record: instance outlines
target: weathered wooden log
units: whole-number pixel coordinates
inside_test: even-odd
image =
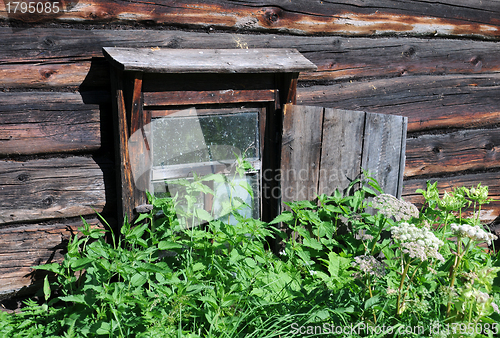
[[[16,294],[25,294],[34,292],[43,280],[40,276],[43,276],[43,272],[31,269],[34,266],[48,263],[61,261],[67,245],[72,236],[78,233],[77,229],[83,225],[82,220],[78,218],[47,223],[29,224],[18,224],[12,227],[0,227],[0,236],[2,245],[0,245],[0,268],[2,272],[0,275],[0,299],[10,297]],[[91,226],[99,226],[99,222],[96,217],[92,217],[86,220]]]
[[[456,172],[469,170],[484,170],[498,167],[500,158],[500,131],[497,129],[480,129],[478,130],[464,130],[443,134],[426,134],[407,139],[406,163],[405,174],[406,177],[421,175],[428,175],[437,176],[444,173]]]
[[[143,47],[194,48],[268,48],[296,48],[307,58],[318,66],[318,71],[301,73],[300,81],[334,81],[378,77],[395,77],[411,75],[431,75],[483,73],[500,71],[500,48],[497,43],[485,41],[406,38],[381,38],[377,39],[313,36],[252,35],[246,34],[215,33],[211,34],[192,32],[173,31],[115,30],[96,30],[37,28],[13,31],[6,27],[0,27],[0,33],[4,38],[0,43],[0,88],[24,88],[77,87],[81,86],[109,88],[109,71],[102,57],[102,47],[113,46]]]
[[[92,104],[85,104],[81,94],[77,93],[18,92],[0,93],[0,155],[54,153],[76,151],[90,151],[98,149],[101,145],[100,114],[98,105]]]
[[[103,58],[92,61],[84,61],[74,62],[68,59],[67,63],[57,64],[42,64],[34,63],[17,65],[15,60],[9,63],[0,66],[0,88],[53,88],[62,87],[77,88],[81,87],[94,88],[109,88],[109,70]]]
[[[496,94],[500,87],[500,74],[479,74],[477,75],[415,76],[347,83],[340,83],[327,86],[316,86],[298,88],[298,96],[297,103],[305,105],[311,104],[334,108],[400,115],[408,117],[408,132],[447,128],[471,128],[500,123],[500,97]]]
[[[498,200],[500,199],[500,187],[498,183],[500,179],[500,172],[491,172],[476,173],[438,178],[428,178],[408,179],[404,181],[403,193],[402,197],[407,201],[420,205],[423,203],[424,199],[422,195],[414,192],[418,189],[426,189],[426,183],[428,180],[432,183],[437,181],[438,182],[437,186],[440,192],[451,191],[456,187],[464,186],[468,188],[475,186],[480,183],[484,186],[489,186],[489,197]],[[495,201],[483,206],[480,218],[482,222],[493,222],[500,216],[500,201]]]
[[[297,0],[293,1],[277,0],[269,2],[257,1],[235,2],[226,0],[210,1],[185,1],[181,3],[171,0],[159,3],[135,1],[98,2],[89,0],[59,1],[59,11],[52,10],[47,13],[23,13],[6,7],[6,3],[0,3],[0,19],[29,22],[82,22],[99,24],[113,22],[121,23],[157,25],[210,29],[219,28],[223,29],[288,33],[295,34],[318,34],[363,35],[379,35],[390,34],[438,36],[470,36],[484,38],[498,38],[500,34],[498,20],[500,13],[500,6],[496,0],[486,0],[475,2],[464,0],[457,1],[419,2],[408,0],[393,1],[387,0],[373,0],[360,2],[356,0],[338,0],[334,2],[315,0]]]
[[[59,218],[70,217],[92,214],[96,212],[102,212],[106,204],[106,189],[112,191],[113,180],[107,179],[105,184],[105,175],[111,166],[107,163],[98,163],[92,158],[72,156],[72,157],[31,160],[25,162],[6,160],[0,160],[0,191],[2,198],[0,202],[0,224]]]

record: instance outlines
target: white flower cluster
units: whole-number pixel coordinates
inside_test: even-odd
[[[417,207],[411,203],[398,199],[394,196],[389,194],[382,194],[375,197],[372,202],[372,207],[379,209],[381,213],[388,217],[394,217],[396,221],[408,220],[412,217],[419,218],[419,211]]]
[[[400,242],[404,253],[408,253],[413,258],[418,258],[423,261],[427,260],[429,258],[433,258],[444,261],[444,257],[438,252],[439,247],[443,245],[443,242],[436,237],[427,227],[419,228],[414,225],[404,222],[397,226],[391,228],[392,237]]]
[[[361,255],[363,256],[358,256],[354,258],[355,262],[353,262],[353,266],[358,268],[362,271],[364,275],[374,275],[378,277],[385,275],[385,269],[382,263],[377,260],[371,255]],[[355,274],[355,277],[362,277],[358,274]]]
[[[490,246],[492,241],[498,238],[494,235],[483,230],[479,225],[473,226],[466,224],[452,224],[451,227],[452,231],[458,236],[463,237],[468,237],[473,240],[480,241],[486,241]]]
[[[491,297],[488,293],[475,289],[471,289],[463,294],[466,298],[473,299],[479,304],[482,305],[486,304],[489,302],[495,312],[500,313],[500,311],[497,304],[491,301]]]

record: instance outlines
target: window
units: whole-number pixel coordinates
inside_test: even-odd
[[[231,224],[235,219],[228,219],[224,206],[236,200],[242,201],[249,207],[242,207],[238,211],[242,216],[260,218],[261,179],[260,170],[262,166],[261,150],[261,122],[265,121],[265,108],[237,108],[201,109],[191,108],[182,110],[160,110],[152,111],[151,132],[152,146],[151,190],[156,197],[185,195],[184,186],[179,183],[178,179],[190,179],[194,175],[204,175],[222,173],[227,176],[227,181],[209,181],[205,183],[215,194],[215,199],[208,194],[200,194],[197,204],[216,217],[227,219]],[[236,173],[237,158],[244,159],[252,164],[253,170],[247,170],[245,177],[239,177]]]
[[[280,207],[279,194],[266,193],[280,188],[276,173],[280,168],[280,160],[283,105],[289,103],[295,103],[296,87],[299,72],[315,70],[315,66],[294,49],[194,49],[188,50],[145,48],[104,48],[103,52],[110,63],[118,158],[117,162],[119,199],[119,216],[134,217],[133,208],[146,202],[146,190],[158,196],[173,193],[175,189],[181,189],[178,179],[189,179],[195,173],[199,175],[220,172],[250,188],[230,192],[226,182],[213,182],[213,189],[223,196],[212,199],[200,195],[197,201],[207,210],[212,210],[225,218],[222,199],[237,195],[241,200],[250,202],[250,190],[256,198],[243,214],[269,220],[278,214]],[[252,163],[253,169],[246,172],[242,178],[232,175],[231,170],[235,163],[235,156],[243,156]],[[271,178],[263,181],[263,175]]]

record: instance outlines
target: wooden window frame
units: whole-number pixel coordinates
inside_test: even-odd
[[[316,66],[302,56],[298,51],[291,49],[222,49],[197,49],[187,50],[144,48],[112,48],[104,47],[103,52],[110,63],[113,112],[115,123],[115,134],[118,200],[118,218],[134,219],[134,208],[147,202],[147,197],[144,191],[137,188],[132,172],[132,164],[144,161],[139,150],[137,158],[129,156],[129,137],[139,130],[145,135],[144,127],[151,123],[153,112],[166,107],[170,108],[206,105],[223,105],[236,107],[248,104],[258,104],[266,109],[265,122],[261,128],[261,148],[262,169],[270,173],[270,177],[276,178],[280,169],[280,160],[281,138],[284,104],[295,104],[297,83],[299,72],[316,70]],[[278,198],[261,198],[261,216],[263,220],[270,220],[280,212],[280,202]],[[261,188],[271,191],[279,188],[279,183],[274,179],[262,181]],[[145,136],[142,145],[145,153],[150,149]]]

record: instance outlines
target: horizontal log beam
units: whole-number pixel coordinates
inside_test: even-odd
[[[73,62],[69,57],[66,63],[52,64],[40,64],[36,63],[20,64],[16,64],[15,60],[11,63],[0,65],[0,88],[56,88],[60,87],[81,88],[109,88],[109,70],[103,59],[92,61]]]
[[[395,1],[385,0],[373,0],[360,2],[355,0],[322,1],[318,0],[301,0],[289,1],[279,0],[264,2],[258,0],[242,2],[235,2],[226,0],[210,1],[184,1],[180,3],[172,0],[159,2],[128,1],[98,2],[90,0],[69,1],[61,1],[59,10],[41,14],[16,11],[5,7],[5,2],[0,4],[0,19],[35,23],[39,22],[84,23],[100,24],[113,22],[129,24],[144,23],[149,26],[156,25],[211,29],[218,28],[223,29],[290,33],[295,34],[382,35],[389,35],[470,36],[495,39],[500,36],[499,24],[497,19],[500,15],[500,6],[496,0],[487,0],[472,2],[466,0],[437,2],[406,0]]]
[[[421,175],[427,175],[438,176],[442,174],[470,170],[482,170],[496,168],[500,166],[500,130],[496,129],[484,129],[480,130],[463,130],[451,133],[432,135],[421,135],[417,137],[407,139],[406,163],[405,172],[406,177]]]
[[[83,151],[91,151],[99,149],[101,145],[100,122],[100,114],[98,105],[92,104],[85,104],[81,94],[77,93],[16,92],[0,92],[0,135],[0,155],[18,155]]]
[[[297,99],[297,104],[308,105],[315,105],[342,109],[408,116],[408,133],[432,129],[455,128],[475,128],[500,123],[500,97],[498,93],[500,86],[500,74],[482,74],[480,75],[419,76],[414,76],[358,82],[333,84],[328,86],[314,86],[298,88]]]
[[[106,205],[106,191],[111,188],[108,178],[105,188],[105,176],[110,168],[108,163],[98,163],[91,158],[83,157],[68,157],[66,158],[56,158],[32,160],[24,162],[5,160],[0,160],[0,190],[2,198],[0,202],[0,224],[25,222],[32,220],[42,220],[93,214],[97,211],[101,213]]]
[[[297,48],[305,57],[318,66],[318,72],[301,72],[300,81],[344,81],[361,78],[386,77],[396,77],[414,75],[474,74],[478,73],[500,72],[500,48],[497,43],[488,41],[405,38],[348,38],[344,37],[261,35],[219,33],[212,34],[176,31],[112,30],[96,30],[37,28],[14,31],[7,27],[0,27],[0,33],[4,37],[0,43],[0,88],[24,88],[78,87],[80,86],[109,88],[109,71],[102,54],[102,47],[111,46],[185,48],[210,48],[214,46],[221,48]]]
[[[12,296],[17,293],[27,294],[34,293],[43,281],[43,272],[38,273],[30,267],[53,262],[58,262],[62,261],[64,252],[68,243],[72,236],[78,233],[77,229],[83,225],[82,219],[70,219],[68,220],[45,224],[41,223],[37,224],[20,224],[14,227],[0,227],[0,236],[2,245],[0,247],[0,268],[2,272],[0,275],[0,299],[4,299]],[[100,226],[98,219],[94,217],[86,220],[92,226]]]

